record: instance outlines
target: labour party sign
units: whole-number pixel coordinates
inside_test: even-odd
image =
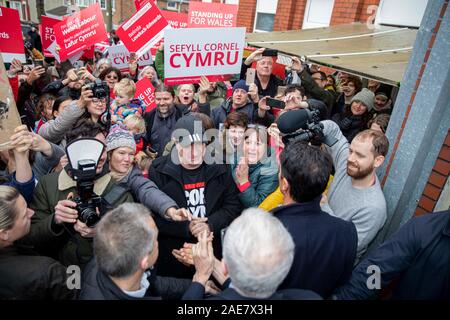
[[[151,2],[148,2],[126,22],[117,30],[117,34],[130,52],[135,52],[139,57],[148,52],[163,36],[163,32],[166,28],[170,28],[169,24],[155,4]]]
[[[188,28],[204,28],[235,27],[237,19],[238,5],[214,3],[194,2],[190,2],[189,6],[188,21]]]
[[[19,60],[25,62],[24,46],[20,22],[19,13],[17,10],[7,8],[3,7],[0,7],[0,50],[2,54],[3,60],[6,63],[10,63],[14,58]]]
[[[46,57],[53,57],[53,56],[51,52],[47,50],[52,44],[55,40],[54,28],[52,27],[56,24],[60,22],[60,20],[45,16],[41,16],[41,21],[40,30],[42,42],[43,52]]]
[[[82,51],[86,50],[93,45],[106,39],[107,35],[104,22],[99,3],[97,3],[69,17],[64,18],[64,20],[58,23],[53,26],[57,43],[60,49],[59,54],[61,61],[65,60],[70,57]]]
[[[165,69],[165,84],[197,83],[200,79],[200,76],[221,75],[240,73],[243,50],[245,43],[245,28],[189,28],[185,29],[171,29],[165,31],[164,65]]]

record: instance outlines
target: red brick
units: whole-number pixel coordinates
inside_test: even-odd
[[[427,213],[429,212],[420,207],[417,207],[415,212],[414,215],[415,216],[419,216]]]
[[[435,206],[436,202],[437,201],[432,200],[429,198],[425,196],[422,196],[420,201],[419,202],[418,206],[422,207],[425,210],[429,212],[432,212]]]
[[[433,169],[439,173],[445,176],[448,176],[450,172],[450,163],[442,160],[441,159],[437,159],[436,163]]]
[[[433,170],[429,178],[428,182],[439,188],[443,188],[444,185],[447,179],[448,178],[434,171]]]
[[[439,158],[448,162],[450,162],[450,147],[444,146],[443,146],[438,156],[438,158]]]
[[[446,138],[444,143],[445,145],[450,147],[450,129],[449,131]]]
[[[423,194],[432,199],[437,201],[438,200],[441,193],[442,189],[437,188],[434,186],[430,184],[427,184],[424,190]]]

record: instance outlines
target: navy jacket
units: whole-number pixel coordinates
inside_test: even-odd
[[[403,226],[390,238],[378,248],[370,253],[354,270],[350,280],[347,284],[336,291],[335,297],[339,299],[362,299],[375,298],[380,290],[367,288],[367,281],[375,283],[368,278],[376,273],[372,271],[367,272],[369,266],[373,265],[379,267],[381,274],[381,288],[386,287],[394,278],[399,280],[393,292],[392,299],[450,299],[450,210],[439,213],[432,213],[412,219]]]
[[[243,296],[234,289],[229,287],[230,282],[229,279],[223,284],[226,288],[217,295],[206,298],[208,300],[323,300],[318,294],[308,290],[294,289],[290,289],[280,290],[274,293],[273,295],[266,299],[256,299]],[[197,282],[192,282],[191,286],[188,289],[183,296],[182,300],[199,300],[204,299],[205,291],[204,286]]]
[[[324,298],[330,296],[335,288],[346,283],[351,275],[356,255],[357,243],[357,233],[354,224],[323,212],[320,207],[320,196],[311,202],[294,204],[277,208],[272,211],[275,217],[279,219],[291,234],[295,244],[294,260],[290,272],[281,285],[279,289],[298,288],[314,291]]]

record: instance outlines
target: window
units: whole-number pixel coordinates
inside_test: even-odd
[[[23,17],[22,5],[20,1],[9,1],[9,6],[11,9],[15,9],[18,10],[19,14],[20,20],[26,20],[24,16]]]
[[[178,10],[178,3],[174,1],[168,1],[167,4],[167,9],[172,10]]]
[[[239,0],[225,0],[225,3],[228,4],[239,4]]]
[[[106,0],[100,0],[100,5],[102,10],[106,10],[107,9]]]
[[[255,18],[254,29],[255,32],[268,32],[273,31],[275,16],[277,8],[278,0],[258,0],[257,5]]]

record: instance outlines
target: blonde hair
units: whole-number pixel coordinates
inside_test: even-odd
[[[134,129],[135,129],[139,132],[136,133],[145,133],[146,131],[146,129],[145,120],[141,117],[135,114],[130,114],[132,115],[128,115],[124,120],[124,123],[130,131]]]
[[[15,209],[16,205],[15,204],[20,194],[15,188],[7,186],[0,186],[0,230],[7,230],[13,227],[17,214],[17,210]]]
[[[117,95],[122,95],[126,96],[130,98],[133,98],[136,92],[136,87],[133,81],[127,78],[124,78],[118,82],[114,87],[114,93]]]

